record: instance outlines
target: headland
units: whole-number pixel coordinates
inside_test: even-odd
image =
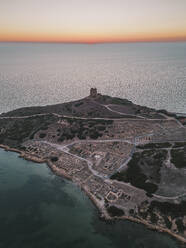
[[[158,110],[135,104],[128,100],[99,94],[96,89],[91,89],[89,96],[76,101],[48,106],[28,107],[15,110],[0,115],[0,147],[9,150],[19,152],[21,157],[37,162],[46,162],[54,173],[72,180],[76,184],[85,192],[99,209],[102,217],[109,220],[116,219],[126,219],[144,224],[149,228],[170,234],[186,244],[186,119],[184,115],[171,113],[165,110]]]

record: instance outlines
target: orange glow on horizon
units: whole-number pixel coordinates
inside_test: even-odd
[[[58,36],[52,35],[26,34],[28,35],[21,34],[11,35],[13,34],[10,34],[6,35],[0,35],[0,42],[28,42],[49,43],[85,43],[89,44],[100,43],[108,43],[141,42],[173,42],[186,41],[186,34],[178,35],[171,35],[173,34],[167,35],[168,34],[164,35],[159,34],[155,35],[154,34],[138,35],[128,35],[107,36],[93,35],[89,36],[83,35],[76,36],[78,35]]]
[[[185,16],[186,10],[186,0],[180,0],[108,0],[65,0],[61,1],[57,0],[1,0],[0,15],[0,42],[34,42],[79,43],[89,43],[138,42],[184,41],[186,41],[186,20]]]

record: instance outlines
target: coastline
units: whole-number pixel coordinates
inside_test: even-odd
[[[138,219],[131,216],[111,217],[108,213],[104,206],[103,207],[93,194],[89,191],[85,185],[81,184],[76,181],[74,181],[72,177],[67,174],[63,169],[60,169],[48,159],[43,159],[29,154],[25,152],[15,148],[11,148],[8,146],[1,144],[0,143],[0,148],[5,150],[6,151],[15,152],[20,154],[20,158],[37,163],[46,163],[51,170],[55,175],[63,177],[75,183],[80,189],[84,191],[84,192],[89,198],[97,208],[99,210],[101,218],[102,218],[106,221],[115,220],[126,220],[145,225],[148,228],[155,231],[167,233],[168,234],[179,241],[183,243],[186,243],[186,239],[178,234],[174,233],[170,230],[156,225],[151,224],[146,221],[142,219]]]

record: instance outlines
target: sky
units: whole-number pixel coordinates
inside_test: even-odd
[[[86,43],[109,42],[164,41],[186,41],[186,0],[0,0],[0,41],[20,41],[43,42],[75,42]]]

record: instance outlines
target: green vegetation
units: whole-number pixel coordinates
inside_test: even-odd
[[[58,161],[58,157],[55,156],[50,158],[52,162],[57,162]]]
[[[129,212],[130,215],[133,216],[135,212],[134,213],[134,209],[130,209]]]
[[[175,142],[173,146],[173,148],[177,148],[186,146],[186,142]]]
[[[98,137],[102,137],[102,134],[98,132],[94,129],[92,129],[91,131],[90,129],[89,136],[91,139],[97,139]]]
[[[186,216],[186,201],[183,201],[180,203],[179,204],[166,202],[152,201],[149,207],[149,210],[147,210],[151,213],[157,211],[161,212],[162,214],[166,216],[171,216],[174,220],[174,218],[183,217],[185,214]]]
[[[46,133],[41,133],[40,132],[39,137],[42,138],[46,137]]]
[[[181,219],[177,219],[176,222],[177,227],[179,232],[183,233],[186,229],[186,228],[183,224],[183,220]]]
[[[62,142],[65,140],[69,140],[75,138],[73,137],[77,137],[81,140],[88,138],[89,139],[96,139],[103,136],[103,133],[107,130],[105,129],[111,125],[112,125],[113,121],[111,120],[87,120],[68,118],[62,118],[65,119],[70,124],[69,126],[60,130],[60,136],[58,140],[58,141]]]
[[[171,143],[167,142],[163,142],[165,143],[150,143],[142,145],[138,145],[137,148],[142,149],[147,149],[162,148],[170,148],[171,147]]]
[[[99,127],[99,125],[95,128],[100,131],[104,131],[106,128],[106,126],[100,125]]]
[[[65,127],[67,128],[63,128],[62,132],[61,130],[61,135],[59,139],[57,140],[59,141],[70,140],[74,138],[75,136],[75,134],[70,130],[72,129]]]
[[[123,172],[119,172],[110,177],[112,178],[110,179],[115,179],[119,181],[129,182],[134,186],[143,189],[148,193],[150,194],[156,192],[157,188],[158,189],[157,185],[154,184],[149,182],[146,182],[147,178],[147,176],[141,172],[141,171],[140,167],[133,163],[132,162],[129,166],[128,170]]]
[[[180,203],[179,204],[166,202],[152,201],[149,206],[147,211],[143,212],[142,214],[140,213],[141,216],[146,219],[148,215],[149,216],[150,214],[150,219],[152,223],[156,224],[159,218],[158,216],[161,215],[167,228],[171,230],[172,224],[168,217],[169,215],[171,218],[172,219],[176,219],[176,224],[179,232],[182,232],[186,230],[186,227],[184,227],[182,219],[186,214],[186,201],[184,201]]]
[[[127,100],[128,99],[123,99],[115,97],[114,97],[110,99],[110,101],[111,99],[110,104],[114,104],[123,105],[132,104],[131,101]]]
[[[168,218],[168,217],[164,215],[163,217],[164,219],[165,224],[168,229],[171,229],[172,225],[172,224]]]
[[[160,179],[160,169],[166,157],[167,152],[163,150],[147,150],[149,151],[144,151],[141,153],[137,153],[139,152],[134,153],[132,158],[128,164],[128,169],[124,171],[120,172],[117,173],[111,176],[111,179],[115,179],[119,181],[129,182],[134,186],[145,190],[149,196],[157,191],[158,187],[156,183],[159,183]]]
[[[21,143],[27,139],[33,139],[35,134],[40,130],[42,130],[48,127],[52,122],[56,120],[56,119],[57,118],[52,115],[48,115],[44,116],[41,116],[31,117],[23,119],[0,120],[0,126],[4,128],[4,132],[0,134],[0,142],[11,147],[19,147]]]
[[[47,130],[48,128],[49,127],[45,125],[41,127],[40,130]]]
[[[89,117],[114,118],[134,118],[133,114],[139,110],[139,113],[145,116],[149,116],[150,112],[153,110],[153,118],[163,118],[161,114],[160,116],[157,111],[143,106],[135,105],[130,101],[126,99],[116,98],[118,97],[112,97],[104,95],[100,95],[93,101],[89,98],[79,100],[72,102],[43,106],[39,106],[22,108],[15,110],[11,111],[7,113],[4,113],[0,116],[11,116],[9,117],[18,116],[29,116],[41,114],[55,113],[64,116],[64,115],[75,116]],[[100,104],[112,104],[124,106],[128,109],[128,115],[124,116],[110,111]],[[172,114],[165,112],[170,115]],[[82,106],[84,107],[79,107]]]
[[[73,105],[76,107],[78,107],[84,104],[83,102],[79,102]]]
[[[178,168],[185,168],[186,166],[186,150],[183,148],[179,148],[181,149],[172,149],[171,152],[171,162]]]
[[[154,213],[152,211],[151,216],[151,222],[155,224],[156,224],[158,220],[158,216]]]
[[[114,206],[109,206],[107,209],[108,212],[111,217],[113,217],[118,216],[116,217],[123,216],[124,215],[124,211],[123,210],[118,208]]]
[[[168,110],[161,109],[156,111],[159,113],[161,113],[166,115],[170,117],[174,117],[177,118],[177,115],[173,113],[166,111]]]

